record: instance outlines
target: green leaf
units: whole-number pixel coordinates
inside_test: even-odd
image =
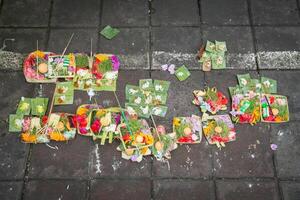
[[[116,28],[112,28],[112,27],[108,25],[99,33],[102,35],[106,38],[110,40],[115,37],[115,36],[119,34],[120,31]]]
[[[19,102],[18,107],[16,113],[18,114],[29,115],[31,110],[31,99],[29,98],[25,98],[23,96]]]
[[[188,69],[183,65],[184,66],[179,67],[175,72],[175,74],[178,79],[178,80],[183,81],[185,80],[191,75]]]
[[[22,129],[22,121],[24,116],[21,114],[13,114],[9,115],[9,132],[20,132]]]

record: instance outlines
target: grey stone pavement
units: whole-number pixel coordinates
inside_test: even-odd
[[[0,52],[0,196],[0,200],[25,199],[102,199],[164,199],[272,200],[300,200],[300,194],[300,70],[300,20],[299,1],[295,0],[154,0],[92,0],[88,1],[72,0],[0,0],[0,43],[6,38],[16,38],[14,43],[8,41],[5,50],[14,52]],[[25,82],[21,69],[22,55],[36,49],[36,39],[42,49],[61,53],[71,33],[76,33],[68,52],[89,52],[91,37],[94,42],[93,51],[117,54],[122,60],[117,92],[124,106],[124,88],[127,83],[137,84],[138,78],[157,78],[171,81],[168,105],[170,110],[165,118],[156,118],[157,122],[165,125],[171,132],[171,121],[174,116],[182,116],[201,113],[191,102],[193,89],[202,89],[205,85],[216,86],[229,96],[227,88],[236,84],[236,74],[249,72],[254,76],[267,76],[278,80],[278,93],[288,96],[291,118],[290,123],[278,124],[237,125],[237,141],[231,143],[221,150],[207,144],[204,140],[198,145],[183,145],[173,152],[169,171],[166,164],[158,162],[149,157],[137,164],[122,159],[115,149],[118,143],[102,146],[95,143],[89,138],[79,136],[74,140],[67,143],[51,143],[52,146],[59,146],[57,151],[42,144],[30,145],[21,143],[17,134],[8,134],[7,123],[7,114],[15,112],[16,106],[21,96],[33,97],[39,94],[50,96],[54,86],[50,84],[30,84]],[[228,47],[228,69],[204,73],[200,69],[195,57],[198,47],[206,40],[226,40]],[[185,64],[191,71],[192,75],[186,82],[180,82],[173,76],[159,70],[161,64],[165,63],[179,65]],[[55,107],[55,111],[65,111],[74,113],[79,104],[88,103],[88,97],[85,92],[75,92],[75,105]],[[120,34],[110,41],[100,36],[99,32],[105,25],[111,25],[120,29]],[[104,106],[117,106],[112,93],[102,92],[97,94],[98,102]],[[278,144],[278,149],[274,152],[270,148],[271,143]],[[95,166],[100,163],[100,173]],[[14,56],[20,58],[15,63]]]

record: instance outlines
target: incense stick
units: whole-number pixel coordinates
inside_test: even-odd
[[[36,69],[37,77],[39,73],[38,70],[39,62],[38,49],[39,49],[38,44],[38,39],[37,41],[37,45],[36,43],[37,47],[36,50],[37,54],[36,57],[37,55],[37,60]]]
[[[159,141],[161,141],[160,135],[159,135],[156,124],[153,117],[152,112],[150,115],[152,121],[155,128],[155,131],[158,137]]]
[[[73,32],[66,46],[63,51],[61,56],[60,57],[58,62],[55,67],[56,67],[55,70],[57,70],[57,68],[58,64],[62,61],[63,56],[64,56],[66,51],[69,46],[69,45],[71,42],[73,38],[74,34]]]

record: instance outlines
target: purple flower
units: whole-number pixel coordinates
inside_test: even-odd
[[[278,146],[275,144],[271,144],[270,146],[273,151],[277,150]]]
[[[117,56],[113,55],[111,58],[111,59],[113,66],[113,70],[116,71],[119,69],[120,64],[119,60]]]
[[[138,155],[132,155],[131,159],[133,162],[137,161],[138,157]]]
[[[115,118],[115,123],[118,125],[120,123],[121,119],[121,115],[119,113]]]

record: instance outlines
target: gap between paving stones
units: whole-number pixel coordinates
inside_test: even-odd
[[[257,58],[258,62],[259,69],[270,70],[276,69],[280,69],[286,70],[291,69],[295,70],[300,69],[300,51],[279,51],[269,52],[258,52],[257,54],[251,53],[242,54],[238,53],[231,53],[227,54],[227,68],[224,70],[256,70],[255,58]],[[152,60],[150,62],[151,66],[147,68],[152,70],[161,69],[161,65],[168,63],[170,64],[172,63],[180,65],[186,65],[189,69],[194,70],[201,70],[200,66],[196,58],[196,54],[188,53],[173,52],[157,51],[153,51],[152,54],[147,56]],[[18,71],[22,70],[23,62],[26,56],[25,54],[18,53],[6,51],[0,51],[0,71]],[[125,63],[132,63],[132,58],[124,56],[122,61]],[[135,70],[139,68],[123,68],[123,70]]]

